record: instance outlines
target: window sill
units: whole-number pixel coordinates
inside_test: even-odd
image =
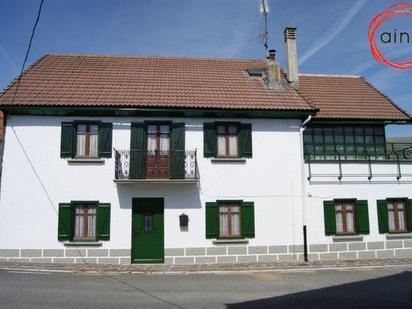
[[[389,239],[412,239],[412,233],[392,233],[390,234],[386,234],[386,238]]]
[[[347,241],[363,241],[363,235],[335,235],[337,236],[333,236],[332,238],[334,242]]]
[[[63,242],[63,245],[69,247],[73,246],[78,247],[82,246],[97,247],[102,246],[102,243],[100,242],[91,242],[83,241],[85,242],[77,241],[78,242],[72,241],[74,242]]]
[[[247,239],[216,239],[215,241],[214,239],[212,243],[217,245],[220,244],[248,244],[249,242],[249,240]]]
[[[71,159],[68,159],[67,161],[69,165],[78,165],[76,164],[83,165],[81,164],[89,165],[87,164],[94,165],[102,165],[106,162],[105,161],[104,159],[94,158],[86,159],[88,158],[75,158]]]
[[[213,163],[239,163],[244,164],[246,163],[246,159],[244,158],[212,158],[211,161]]]

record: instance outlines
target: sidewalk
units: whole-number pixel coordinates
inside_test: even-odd
[[[340,268],[362,268],[408,266],[412,267],[412,258],[403,259],[399,259],[342,261],[326,261],[300,262],[268,263],[247,263],[225,264],[201,264],[179,265],[155,264],[112,265],[96,264],[69,264],[47,263],[11,262],[0,262],[0,269],[40,270],[51,271],[80,272],[112,272],[135,273],[143,273],[147,274],[154,273],[185,273],[218,272],[238,272],[269,271],[279,271],[308,270]]]

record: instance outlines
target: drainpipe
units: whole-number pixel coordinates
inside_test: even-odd
[[[308,260],[307,236],[306,215],[306,185],[305,170],[304,151],[303,134],[307,124],[311,121],[312,117],[310,114],[307,119],[302,123],[299,129],[300,137],[299,135],[300,141],[300,147],[301,169],[301,198],[302,210],[303,232],[304,255],[304,261],[307,262]]]

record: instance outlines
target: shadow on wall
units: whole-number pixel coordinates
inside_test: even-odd
[[[325,288],[275,297],[233,304],[227,304],[226,307],[230,309],[247,308],[323,308],[327,309],[346,308],[375,308],[412,308],[412,272],[404,272],[395,275],[368,280]]]
[[[122,209],[132,209],[132,198],[153,197],[163,197],[165,201],[165,209],[198,209],[202,208],[200,197],[200,189],[197,184],[129,184],[125,185],[117,185],[117,189],[119,204]]]

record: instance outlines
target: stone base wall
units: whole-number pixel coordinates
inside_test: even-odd
[[[263,262],[261,263],[303,261],[303,245],[280,245],[258,246],[232,245],[220,245],[213,247],[171,248],[165,250],[165,264],[201,264],[224,263],[240,263]],[[75,263],[82,264],[86,263],[113,264],[131,264],[130,249],[107,249],[85,248],[48,249],[0,249],[0,261],[21,262]],[[389,241],[365,242],[339,242],[328,244],[311,244],[308,248],[308,261],[352,260],[363,259],[379,259],[412,258],[412,240],[391,240]]]

